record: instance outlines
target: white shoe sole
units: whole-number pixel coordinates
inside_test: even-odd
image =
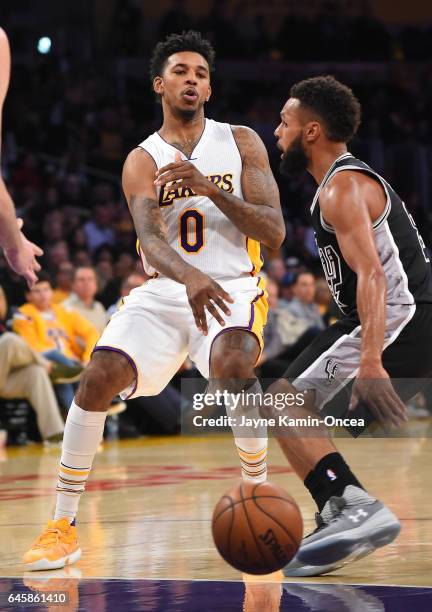
[[[29,571],[51,570],[60,569],[68,565],[70,565],[76,562],[80,559],[82,553],[80,548],[69,555],[63,557],[53,561],[43,558],[39,560],[32,563],[24,563],[25,569]]]
[[[332,534],[303,548],[297,555],[296,560],[300,567],[288,567],[284,569],[285,576],[297,577],[302,576],[314,576],[324,574],[340,568],[347,564],[360,559],[380,548],[392,542],[400,532],[400,524],[396,516],[388,509],[384,507],[362,525],[356,528],[347,530],[338,534]]]

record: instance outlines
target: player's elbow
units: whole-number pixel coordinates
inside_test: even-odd
[[[377,264],[371,266],[367,266],[363,269],[357,270],[358,283],[362,284],[362,280],[367,285],[373,284],[377,287],[386,287],[386,276],[383,269],[381,265]]]
[[[156,238],[156,240],[151,236],[147,236],[145,244],[140,244],[140,248],[147,262],[151,267],[155,267],[158,262],[158,258],[157,253],[159,244]]]
[[[272,228],[267,239],[264,244],[272,250],[276,250],[280,248],[285,240],[286,234],[286,230],[285,225],[279,224]]]
[[[371,281],[375,282],[378,285],[385,287],[386,285],[386,276],[382,267],[380,266],[376,266],[370,271],[370,275],[369,276]]]

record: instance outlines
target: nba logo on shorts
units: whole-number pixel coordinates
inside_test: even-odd
[[[326,473],[328,477],[331,481],[333,481],[337,479],[337,475],[335,474],[333,470],[329,469],[328,468]]]

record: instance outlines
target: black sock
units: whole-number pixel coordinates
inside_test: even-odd
[[[319,513],[324,506],[328,498],[326,483],[324,483],[317,478],[313,470],[309,472],[309,473],[304,481],[304,484],[313,498],[318,508]]]
[[[326,484],[329,499],[332,496],[341,496],[346,486],[351,485],[363,488],[361,484],[351,470],[340,453],[336,452],[327,455],[318,462],[313,471],[317,479],[321,482]]]
[[[363,488],[344,460],[340,453],[336,452],[327,455],[318,462],[313,470],[309,473],[304,482],[305,486],[308,488],[318,507],[320,513],[328,499],[332,496],[341,496],[346,486],[352,485]]]

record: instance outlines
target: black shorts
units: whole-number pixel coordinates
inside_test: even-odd
[[[313,389],[316,394],[315,407],[324,413],[340,415],[347,411],[351,386],[359,367],[361,347],[361,327],[359,319],[347,317],[323,331],[289,366],[284,376],[288,379],[300,390]],[[388,318],[383,356],[383,366],[394,381],[394,385],[401,398],[406,401],[424,388],[432,374],[432,304],[418,304],[414,306],[388,306],[387,311]]]

